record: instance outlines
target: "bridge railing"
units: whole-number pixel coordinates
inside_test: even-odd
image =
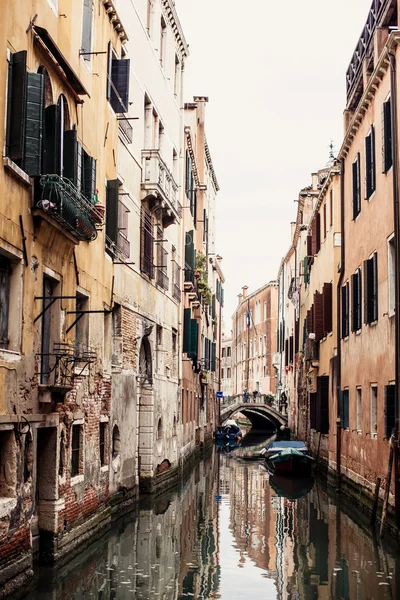
[[[239,394],[231,396],[225,396],[221,401],[221,408],[224,408],[233,404],[237,404],[256,403],[269,406],[278,412],[285,414],[282,406],[279,406],[278,400],[271,401],[267,401],[265,395],[258,394],[257,396],[253,396],[253,394],[249,394],[246,398],[244,394]]]

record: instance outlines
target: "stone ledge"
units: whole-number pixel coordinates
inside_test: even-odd
[[[3,162],[4,168],[8,170],[12,175],[27,187],[31,187],[32,185],[31,179],[27,173],[26,173],[19,167],[7,156],[3,156]]]

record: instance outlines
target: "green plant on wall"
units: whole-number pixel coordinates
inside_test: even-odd
[[[200,251],[196,253],[196,259],[195,266],[196,270],[198,270],[203,273],[206,273],[207,269],[207,257]]]

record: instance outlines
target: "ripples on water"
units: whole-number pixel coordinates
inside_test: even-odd
[[[228,454],[215,451],[195,468],[178,489],[140,508],[136,515],[127,516],[113,526],[105,536],[64,566],[40,571],[35,589],[24,598],[46,600],[95,598],[99,600],[114,599],[152,600],[195,599],[204,600],[219,598],[224,600],[309,599],[379,600],[400,598],[400,556],[396,550],[381,546],[368,529],[359,526],[328,497],[321,484],[314,483],[313,479],[291,482],[275,476],[271,481],[261,462],[248,460],[259,449],[250,440]],[[267,443],[259,439],[260,449]]]

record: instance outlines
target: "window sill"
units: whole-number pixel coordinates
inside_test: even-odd
[[[109,467],[108,465],[104,465],[100,467],[100,472],[103,473],[107,472],[109,471]]]
[[[84,482],[84,476],[85,475],[81,474],[73,477],[71,477],[70,484],[72,486],[76,485],[80,483]]]
[[[371,439],[377,439],[378,435],[377,433],[371,433],[371,436],[370,434]]]
[[[376,194],[376,190],[374,190],[369,197],[365,198],[365,200],[369,202],[370,201],[373,199]]]
[[[20,361],[21,359],[21,355],[19,352],[5,349],[0,349],[0,360],[4,360],[5,362],[9,362]]]
[[[9,171],[13,175],[23,184],[28,187],[32,186],[31,178],[7,156],[3,156],[3,162],[4,168]]]
[[[361,328],[357,330],[356,329],[355,335],[357,335],[357,336],[361,334],[362,333],[362,329]]]
[[[373,327],[377,326],[378,322],[378,320],[376,320],[370,323],[367,323],[372,327]]]
[[[357,435],[362,435],[362,430],[356,430]]]

